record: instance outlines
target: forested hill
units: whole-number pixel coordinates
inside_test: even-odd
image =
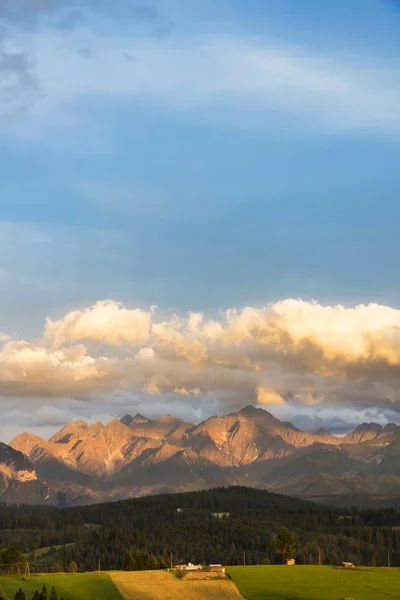
[[[245,551],[247,564],[279,561],[274,551],[273,538],[283,525],[295,533],[297,542],[296,558],[299,563],[317,563],[319,548],[323,563],[338,564],[345,560],[365,565],[387,565],[388,549],[393,565],[400,565],[400,512],[394,509],[368,510],[353,509],[345,511],[245,487],[235,487],[180,494],[160,495],[118,502],[59,510],[24,507],[0,507],[0,546],[7,546],[14,542],[20,551],[31,551],[35,548],[66,544],[70,544],[49,554],[51,560],[67,565],[73,559],[81,570],[94,570],[100,558],[102,569],[123,569],[125,553],[131,549],[137,567],[169,566],[172,554],[174,563],[187,562],[220,562],[226,564],[242,564]]]

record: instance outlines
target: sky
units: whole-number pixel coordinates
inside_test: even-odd
[[[152,417],[170,413],[196,422],[253,403],[309,431],[322,426],[340,434],[365,421],[400,423],[400,290],[398,276],[400,202],[400,3],[396,0],[211,0],[106,0],[1,0],[0,11],[0,440],[7,441],[24,429],[46,437],[70,420],[104,421],[136,411]]]

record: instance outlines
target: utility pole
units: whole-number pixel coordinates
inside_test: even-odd
[[[390,554],[390,550],[388,550],[388,567],[391,567]]]
[[[318,554],[319,566],[321,566],[321,551],[319,547],[318,549]]]
[[[243,555],[243,566],[246,566],[246,553],[244,550]]]
[[[101,563],[99,558],[98,563],[98,572],[100,575],[101,567]]]
[[[171,552],[170,557],[170,566],[172,570],[173,568],[173,555]]]

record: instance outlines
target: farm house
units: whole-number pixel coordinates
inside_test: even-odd
[[[175,566],[175,570],[176,569],[180,571],[195,571],[203,569],[201,564],[195,565],[189,562],[188,564],[184,564]]]

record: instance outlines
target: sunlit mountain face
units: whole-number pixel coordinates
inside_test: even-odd
[[[106,425],[99,423],[93,425],[80,421],[68,424],[47,441],[28,433],[19,434],[8,446],[3,445],[0,468],[3,479],[1,501],[10,502],[61,505],[98,502],[107,499],[118,499],[165,491],[184,491],[231,485],[247,485],[314,499],[343,496],[351,493],[373,498],[379,497],[394,498],[400,494],[400,473],[398,467],[398,454],[400,427],[393,424],[382,427],[374,423],[365,423],[344,437],[337,437],[324,430],[308,433],[301,431],[288,422],[282,422],[266,411],[249,405],[241,410],[218,417],[212,417],[197,425],[169,416],[152,420],[138,414],[134,417],[127,415]]]

